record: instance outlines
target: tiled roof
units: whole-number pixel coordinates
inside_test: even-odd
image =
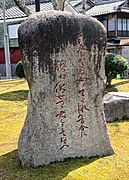
[[[71,5],[75,7],[79,5],[80,4],[82,4],[82,0],[71,0],[73,1],[69,1]],[[94,5],[95,3],[91,0],[87,0],[86,3],[89,4]]]
[[[108,4],[116,2],[120,1],[119,2],[124,0],[102,0],[104,1],[99,1],[94,4],[100,5],[104,4]],[[125,0],[125,1],[126,1],[127,0]]]
[[[26,17],[26,13],[25,15],[17,6],[13,6],[13,7],[7,10],[6,11],[6,19],[10,19],[21,18]],[[40,3],[40,11],[44,11],[53,10],[53,6],[51,2],[43,2],[45,3]],[[74,7],[71,6],[67,0],[65,3],[65,10],[66,12],[68,8],[73,8],[74,11],[76,11]],[[31,5],[27,5],[28,8],[33,12],[35,12],[35,4]],[[0,16],[0,20],[3,20],[3,16],[1,12]]]
[[[26,13],[25,15],[17,6],[14,6],[6,10],[6,19],[10,19],[19,18],[26,17]],[[51,2],[47,2],[45,3],[41,3],[40,6],[41,11],[43,11],[52,10],[53,8],[53,7]],[[35,4],[31,5],[26,6],[33,12],[35,12],[35,5],[33,5]],[[3,17],[2,14],[0,14],[0,18],[2,21]]]
[[[82,0],[72,0],[74,1],[70,1],[70,4],[75,7],[79,4],[82,3]]]
[[[35,0],[20,0],[27,5],[31,4],[35,4]],[[50,1],[48,0],[40,0],[40,4],[42,2]]]
[[[123,4],[124,3],[126,2],[124,1],[119,1],[117,2],[111,2],[107,4],[105,4],[97,5],[93,7],[87,11],[86,10],[86,14],[93,16],[95,16],[99,15],[112,13],[117,11],[117,8]]]

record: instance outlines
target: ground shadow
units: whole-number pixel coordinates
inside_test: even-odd
[[[125,122],[129,122],[129,118],[127,117],[126,119],[126,115],[125,117],[124,115],[122,119],[116,119],[116,120],[111,122],[107,122],[108,124],[112,124]]]
[[[117,86],[124,85],[125,84],[129,84],[129,80],[124,80],[120,82],[117,82],[109,87],[105,87],[105,88],[103,92],[103,96],[110,92],[118,92]]]
[[[122,118],[124,119],[119,119],[111,122],[107,122],[107,124],[115,125],[123,122],[129,122],[129,118]]]
[[[0,85],[11,85],[15,84],[16,85],[23,84],[25,81],[25,79],[19,80],[13,79],[15,80],[0,80]]]
[[[104,92],[103,90],[102,96],[103,96],[110,92],[118,92],[118,89],[113,85],[110,86],[112,87],[105,87]]]
[[[19,90],[17,91],[13,91],[5,93],[0,94],[0,98],[1,100],[10,101],[20,101],[27,100],[28,96],[28,90]]]
[[[28,168],[22,167],[18,156],[18,151],[16,150],[14,151],[13,151],[4,155],[0,156],[0,173],[2,178],[7,180],[14,179],[21,179],[19,180],[26,179],[31,179],[42,180],[40,179],[47,180],[57,180],[62,179],[67,176],[68,173],[81,167],[85,165],[87,165],[93,162],[98,159],[99,159],[99,157],[95,157],[87,159],[85,158],[70,158],[66,159],[62,162],[58,162],[50,164],[46,166],[41,166],[37,168]]]

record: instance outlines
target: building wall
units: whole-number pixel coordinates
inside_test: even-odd
[[[122,49],[121,55],[126,59],[127,59],[128,63],[129,63],[129,46],[123,46]]]
[[[21,60],[21,56],[20,53],[19,48],[10,48],[10,60],[11,64],[15,64]],[[4,49],[2,48],[0,48],[0,64],[5,64],[5,60]]]
[[[10,54],[11,68],[11,72],[13,73],[11,73],[14,78],[15,75],[15,68],[17,63],[21,60],[21,56],[19,50],[19,48],[10,48]],[[2,47],[0,50],[0,76],[5,77],[6,75],[6,68],[5,61],[4,50]]]
[[[0,21],[0,48],[3,48],[4,46],[4,28],[3,21]],[[9,25],[13,25],[22,24],[20,23],[24,21],[22,19],[20,20],[16,20],[18,19],[14,20],[13,19],[11,20],[7,20],[6,25],[7,23],[7,31],[9,36],[9,28],[8,30]],[[19,47],[18,42],[18,38],[9,38],[9,46],[12,47]]]
[[[11,66],[12,76],[15,76],[15,67],[17,63],[21,60],[21,56],[19,51],[18,38],[9,38],[10,55],[10,60]],[[0,76],[5,77],[6,75],[6,66],[5,62],[4,47],[4,30],[3,21],[0,21]],[[8,26],[11,25],[19,24],[23,21],[22,19],[18,20],[17,19],[15,20],[11,19],[13,20],[7,20],[7,29],[8,31]]]
[[[4,49],[2,48],[0,48],[0,64],[5,64],[5,60]]]
[[[0,48],[3,47],[4,47],[4,37],[3,39],[4,35],[4,30],[3,23],[0,23]]]

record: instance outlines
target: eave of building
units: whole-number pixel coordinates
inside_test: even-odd
[[[112,39],[109,41],[107,41],[106,46],[107,49],[117,48],[115,47],[118,46],[116,47],[121,46],[129,46],[129,38],[125,39],[117,39],[117,42],[114,38],[114,40]],[[114,47],[113,48],[113,46],[114,46]]]
[[[82,0],[73,0],[75,1],[70,1],[70,4],[76,8],[76,6],[80,5],[82,2]]]
[[[72,0],[74,1],[70,1],[70,4],[76,8],[78,5],[82,4],[82,0]],[[95,4],[93,1],[89,0],[87,0],[86,3],[92,7],[96,5]]]
[[[117,2],[124,2],[125,4],[126,0],[102,0],[104,1],[99,1],[94,4],[99,5],[109,4]]]
[[[101,21],[105,19],[112,19],[113,17],[117,17],[118,18],[122,17],[125,18],[123,17],[129,18],[129,9],[127,10],[120,9],[122,10],[115,11],[111,13],[107,12],[106,12],[103,14],[96,15],[92,15],[92,17],[96,18]]]
[[[124,1],[119,1],[117,2],[112,2],[105,4],[97,5],[93,7],[86,11],[86,15],[87,14],[91,16],[97,16],[107,14],[113,13],[118,11],[120,7],[120,9],[122,9],[122,5],[126,2]],[[124,9],[128,10],[128,8],[124,8]]]
[[[26,18],[27,20],[27,17],[23,17],[21,18],[9,19],[6,20],[7,23],[12,23],[12,24],[16,22],[20,22],[21,20],[21,22],[25,20]],[[0,20],[0,23],[3,23],[3,20]]]

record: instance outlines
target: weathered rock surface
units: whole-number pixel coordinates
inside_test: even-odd
[[[86,157],[108,155],[113,154],[113,150],[110,144],[109,138],[104,117],[104,112],[102,102],[102,92],[104,84],[104,56],[106,34],[103,26],[96,20],[88,16],[76,14],[66,13],[58,11],[49,11],[42,13],[37,13],[29,17],[19,28],[19,43],[22,54],[25,71],[30,91],[27,117],[19,139],[18,148],[19,156],[24,166],[34,166],[45,165],[55,161],[60,161],[68,157]]]
[[[125,119],[129,118],[129,93],[127,92],[111,92],[107,94],[103,97],[104,108],[105,116],[107,122],[110,122],[121,119]]]

